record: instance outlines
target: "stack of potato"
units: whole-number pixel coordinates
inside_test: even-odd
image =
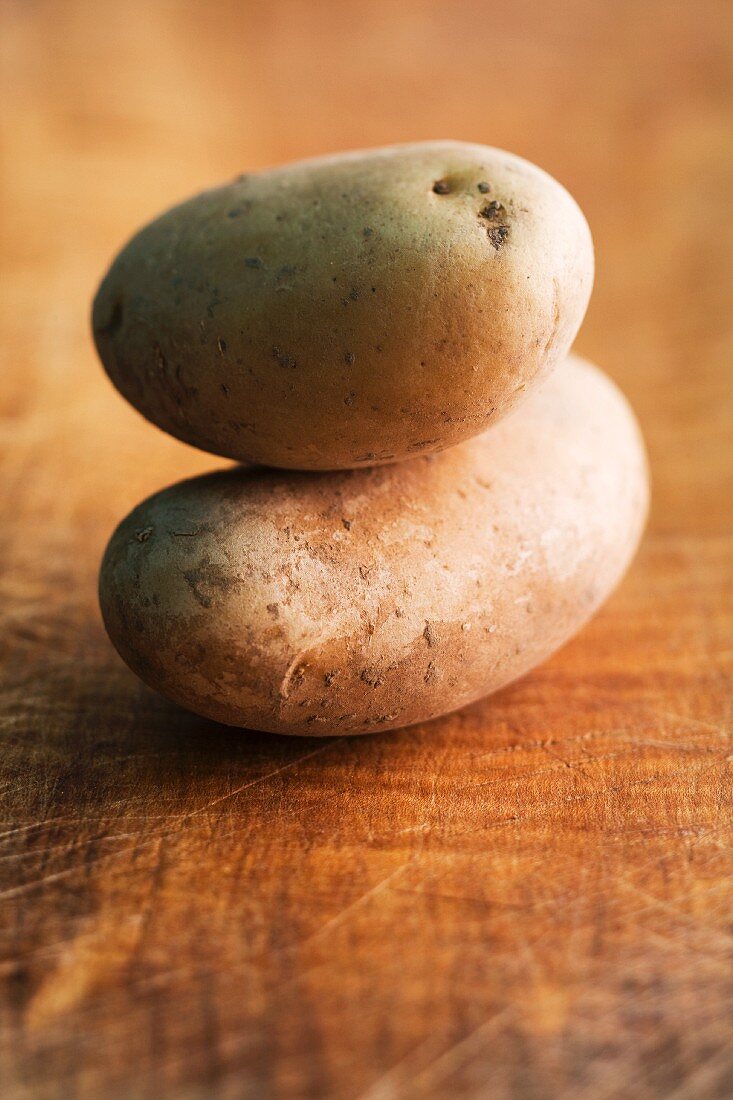
[[[185,442],[245,464],[167,487],[138,506],[113,534],[102,565],[99,595],[107,630],[120,655],[141,678],[181,705],[228,724],[298,735],[362,734],[422,721],[461,707],[524,674],[578,630],[619,581],[637,545],[647,510],[648,486],[643,442],[625,398],[597,368],[567,354],[589,301],[593,274],[592,242],[586,221],[571,196],[543,171],[512,155],[479,145],[436,141],[330,157],[245,176],[176,207],[139,232],[117,257],[95,297],[93,323],[98,352],[116,388],[148,419]]]

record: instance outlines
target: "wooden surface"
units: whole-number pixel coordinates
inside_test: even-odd
[[[524,0],[510,4],[368,0],[358,3],[2,1],[2,376],[3,514],[0,526],[2,771],[0,1092],[4,1098],[441,1098],[709,1098],[733,1094],[730,761],[732,410],[733,7],[727,2]],[[591,626],[544,667],[493,699],[431,725],[360,740],[296,741],[227,730],[180,711],[138,684],[109,647],[94,597],[97,562],[115,521],[150,490],[217,464],[149,427],[112,392],[93,356],[86,315],[97,277],[124,237],[168,203],[244,169],[341,148],[447,135],[505,146],[540,163],[571,188],[588,215],[597,243],[597,289],[577,346],[617,378],[637,409],[649,443],[655,499],[646,541],[628,579]]]

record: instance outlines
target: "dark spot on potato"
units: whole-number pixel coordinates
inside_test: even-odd
[[[489,193],[490,189],[490,184],[486,181],[480,181],[477,186],[480,193],[485,194]]]
[[[344,356],[345,362],[349,365],[353,365],[355,361],[355,355],[351,352],[347,351]]]
[[[488,219],[493,219],[505,211],[504,205],[496,200],[493,200],[480,210],[480,217]]]
[[[450,194],[451,190],[450,185],[446,179],[441,179],[434,182],[432,189],[435,194],[442,195]]]
[[[487,235],[494,248],[498,251],[502,248],[509,236],[509,227],[504,225],[490,227],[487,231]]]
[[[369,667],[362,670],[360,677],[362,681],[375,688],[384,684],[384,678],[375,667]]]
[[[356,397],[356,393],[352,390],[344,399],[344,405],[350,406],[354,401]]]
[[[331,686],[339,675],[339,670],[330,670],[325,674],[324,679],[326,686]]]
[[[366,238],[370,237],[373,233],[373,229],[370,227],[364,227],[363,232],[363,236]]]
[[[238,580],[227,573],[207,556],[203,558],[195,568],[184,572],[183,575],[197,602],[206,609],[211,608],[216,594],[224,594],[236,584]]]
[[[296,360],[284,352],[278,347],[272,347],[272,354],[281,367],[289,369],[294,369],[297,365]]]
[[[359,296],[359,292],[358,288],[352,287],[349,293],[349,298],[353,301],[358,300]]]
[[[275,618],[279,618],[279,607],[277,603],[268,603],[267,606],[267,612]]]
[[[350,530],[352,525],[352,521],[342,517],[341,523],[348,532]]]
[[[250,200],[246,200],[227,211],[227,218],[234,219],[250,211],[252,205]]]
[[[221,392],[226,396],[228,396],[230,391],[229,386],[225,383],[221,382],[220,385]]]
[[[244,262],[246,268],[258,270],[263,268],[263,261],[258,257],[247,257]]]

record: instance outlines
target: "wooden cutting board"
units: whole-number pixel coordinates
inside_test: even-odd
[[[0,194],[3,279],[0,308],[3,516],[0,526],[2,806],[0,813],[0,1069],[3,1098],[444,1098],[707,1098],[733,1095],[730,760],[732,535],[733,9],[727,2],[523,0],[516,4],[391,0],[344,3],[49,0],[37,3],[0,3],[4,165]],[[229,730],[183,712],[137,683],[106,642],[95,601],[96,568],[114,523],[144,495],[178,478],[222,464],[163,436],[124,405],[104,379],[91,349],[86,315],[97,278],[122,239],[167,204],[247,168],[342,148],[447,135],[505,146],[545,166],[577,195],[595,232],[597,287],[577,348],[609,370],[636,407],[650,447],[655,499],[645,543],[626,581],[590,626],[542,668],[497,696],[442,721],[365,739],[291,740]]]

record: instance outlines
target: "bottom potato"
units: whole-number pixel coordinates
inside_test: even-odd
[[[435,718],[490,693],[538,664],[579,629],[620,580],[637,546],[647,512],[648,484],[644,447],[632,412],[614,384],[593,366],[572,357],[507,420],[450,450],[390,466],[325,474],[236,468],[182,482],[147,499],[120,524],[109,544],[101,568],[100,601],[108,635],[128,665],[148,684],[189,709],[227,724],[297,735],[330,735],[374,732]]]

